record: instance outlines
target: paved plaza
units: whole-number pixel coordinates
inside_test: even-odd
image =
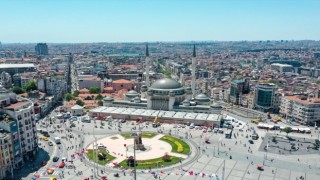
[[[289,155],[301,155],[316,154],[320,154],[319,150],[312,148],[314,147],[315,139],[304,138],[298,137],[291,137],[289,134],[289,138],[285,135],[279,135],[268,133],[267,133],[264,138],[259,149],[259,151],[267,151],[270,153],[280,154]],[[294,148],[291,147],[294,146]],[[272,137],[277,137],[275,138]]]
[[[61,139],[61,145],[54,145],[56,151],[50,151],[51,158],[55,156],[61,157],[58,162],[49,161],[47,167],[39,167],[34,171],[28,174],[23,174],[21,179],[31,179],[35,174],[39,175],[39,179],[48,179],[53,176],[59,179],[72,179],[76,180],[88,177],[91,179],[100,179],[105,175],[108,179],[133,180],[133,170],[127,169],[114,168],[111,163],[104,166],[95,164],[79,152],[83,149],[90,149],[95,141],[106,146],[111,155],[117,158],[113,161],[120,162],[133,153],[130,148],[133,144],[133,138],[126,139],[119,134],[130,132],[139,132],[139,127],[141,127],[141,132],[154,132],[158,134],[152,138],[143,138],[143,143],[148,147],[146,152],[137,152],[137,159],[151,159],[163,156],[165,152],[171,152],[171,146],[163,141],[159,140],[162,136],[171,133],[171,135],[182,139],[190,145],[191,149],[191,154],[187,157],[184,155],[182,162],[168,167],[149,169],[141,169],[137,170],[137,176],[139,180],[147,180],[154,179],[154,174],[157,174],[157,178],[168,180],[185,179],[216,179],[216,178],[228,180],[249,179],[255,180],[260,179],[294,180],[301,177],[310,180],[318,180],[320,176],[320,158],[319,153],[314,152],[310,153],[306,151],[300,154],[286,154],[272,153],[271,146],[267,152],[262,149],[274,134],[281,136],[286,136],[285,132],[261,130],[257,128],[255,124],[251,124],[249,119],[241,118],[228,114],[235,119],[243,126],[236,127],[233,131],[232,139],[225,138],[225,133],[203,132],[205,129],[190,129],[187,127],[183,128],[172,124],[163,124],[158,128],[153,128],[149,126],[144,122],[139,125],[130,121],[120,124],[122,131],[118,131],[118,122],[107,123],[103,128],[94,127],[101,124],[98,122],[85,123],[78,120],[75,122],[76,126],[70,129],[70,122],[65,122],[60,129],[55,124],[48,127],[48,130],[55,130],[51,135],[50,139],[57,137],[67,137]],[[314,142],[318,132],[313,130],[311,134],[290,133],[289,135],[297,142],[306,139],[306,141]],[[76,168],[58,168],[62,156],[68,159],[67,165],[74,165]],[[253,140],[254,144],[249,144],[250,136],[254,131],[261,137],[257,140]],[[52,175],[47,174],[47,168],[55,169]],[[264,165],[263,170],[258,170],[256,165]],[[119,173],[120,177],[114,177],[114,173]],[[124,144],[125,143],[129,148],[127,153]],[[205,143],[205,139],[208,139],[210,143]],[[157,133],[160,129],[163,133]],[[272,145],[270,141],[268,145]]]

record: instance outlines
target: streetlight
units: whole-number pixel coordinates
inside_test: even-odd
[[[135,152],[136,149],[136,145],[135,147],[136,142],[135,141],[135,137],[137,137],[137,133],[132,133],[131,136],[133,137],[134,141],[134,180],[138,179],[136,177],[136,150]]]

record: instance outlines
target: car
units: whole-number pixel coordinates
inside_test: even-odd
[[[62,162],[66,162],[67,160],[67,158],[66,157],[62,157],[61,161],[62,159]]]
[[[210,128],[209,127],[208,132],[212,132],[212,129]]]
[[[107,147],[102,144],[99,144],[98,147],[98,149],[106,148]]]
[[[41,166],[46,166],[47,164],[47,162],[46,161],[42,161],[41,164]]]
[[[50,140],[48,143],[49,146],[53,146],[53,144]]]
[[[69,169],[74,169],[76,167],[74,165],[70,164],[71,165],[67,165],[66,168]]]
[[[61,162],[59,166],[59,168],[64,168],[65,164],[64,162]]]
[[[123,119],[122,118],[121,123],[126,123],[126,121],[127,120]]]
[[[54,173],[54,169],[49,168],[48,170],[47,168],[47,173],[49,174],[53,174]]]
[[[53,176],[49,178],[51,179],[49,180],[57,180],[57,178]]]
[[[59,159],[60,158],[55,156],[53,159],[53,162],[57,162]]]
[[[45,141],[48,141],[48,137],[43,137],[44,142]]]
[[[248,141],[250,144],[254,144],[254,142],[252,140],[248,140]]]
[[[75,127],[77,126],[73,123],[69,126],[71,127]]]

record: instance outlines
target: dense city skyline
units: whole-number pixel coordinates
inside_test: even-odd
[[[265,2],[251,0],[239,1],[183,1],[183,5],[180,1],[148,1],[144,0],[134,1],[60,1],[44,1],[34,0],[30,1],[0,1],[0,8],[3,27],[0,31],[0,41],[4,43],[33,43],[37,42],[60,43],[109,42],[181,41],[237,41],[246,40],[250,41],[263,40],[320,40],[319,26],[316,22],[320,14],[319,9],[320,2],[312,0],[308,1],[289,0],[277,1],[273,0]]]

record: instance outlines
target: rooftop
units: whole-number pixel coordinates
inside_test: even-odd
[[[0,69],[11,68],[33,68],[35,67],[34,64],[28,63],[24,64],[0,64]]]
[[[13,110],[26,105],[30,103],[31,102],[25,101],[20,101],[22,102],[18,102],[10,105],[6,107],[4,108],[8,110]]]

